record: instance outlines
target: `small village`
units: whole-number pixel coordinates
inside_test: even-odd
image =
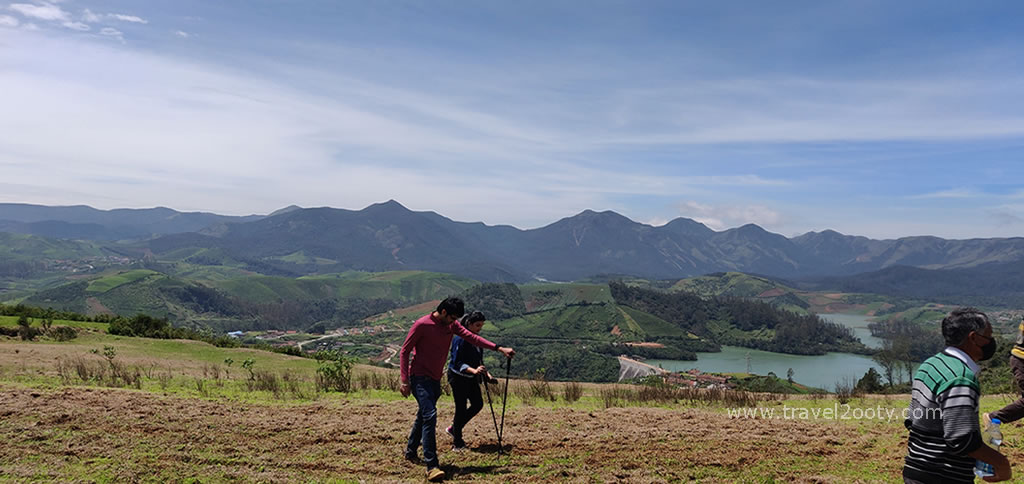
[[[706,388],[710,389],[715,388],[730,389],[737,388],[736,384],[730,381],[730,377],[717,374],[705,373],[697,369],[691,369],[687,371],[668,373],[664,375],[665,382],[671,385],[692,388]]]

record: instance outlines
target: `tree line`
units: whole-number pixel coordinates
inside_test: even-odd
[[[612,295],[617,303],[657,316],[701,337],[720,344],[736,345],[769,351],[793,354],[818,355],[831,351],[866,353],[870,352],[856,337],[851,329],[841,325],[825,321],[815,315],[802,315],[777,308],[768,303],[724,296],[704,298],[692,293],[683,292],[671,293],[630,286],[617,281],[609,283]],[[774,335],[770,337],[753,337],[722,329],[723,327],[748,332],[764,329],[772,330]]]

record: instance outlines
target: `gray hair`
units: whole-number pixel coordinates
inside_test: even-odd
[[[951,346],[958,346],[963,343],[972,331],[976,332],[980,334],[989,323],[987,315],[978,309],[973,307],[962,307],[953,311],[946,317],[942,321],[942,334],[945,340],[946,345]]]

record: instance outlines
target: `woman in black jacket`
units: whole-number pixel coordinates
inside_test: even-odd
[[[467,343],[460,337],[456,335],[452,341],[450,362],[448,368],[448,381],[451,387],[455,405],[455,413],[452,425],[445,430],[453,439],[453,450],[461,450],[467,447],[462,435],[463,427],[482,409],[483,403],[479,380],[485,378],[492,383],[498,382],[490,376],[483,364],[481,349]],[[466,315],[460,320],[460,324],[473,333],[479,334],[483,327],[486,318],[481,312],[475,311]]]

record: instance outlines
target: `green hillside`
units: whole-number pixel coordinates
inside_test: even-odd
[[[246,329],[306,329],[317,323],[324,323],[320,331],[348,324],[390,309],[442,298],[458,293],[477,283],[473,280],[444,274],[413,271],[371,274],[355,272],[296,278],[253,276],[220,279],[192,280],[145,269],[109,273],[37,292],[24,299],[25,304],[90,314],[111,313],[123,315],[142,313],[169,319],[177,325],[225,330]],[[194,271],[207,276],[213,274],[227,275],[212,267],[198,268]]]
[[[725,273],[718,273],[680,280],[671,287],[669,291],[683,291],[697,294],[703,297],[718,296],[731,296],[747,298],[761,297],[764,293],[775,290],[780,290],[791,293],[792,289],[770,280],[738,272],[727,272]]]
[[[140,269],[120,272],[91,280],[86,288],[86,292],[91,293],[103,293],[122,285],[127,284],[152,276],[160,275],[160,273],[149,270]]]
[[[98,244],[87,242],[52,239],[30,235],[25,235],[0,232],[0,260],[21,260],[32,259],[73,260],[100,257],[108,255]]]
[[[641,311],[611,303],[593,304],[569,306],[533,313],[518,317],[492,322],[493,327],[503,336],[569,340],[628,341],[643,341],[657,336],[687,337],[686,331],[661,319]]]
[[[459,276],[419,271],[403,271],[380,273],[350,272],[292,278],[265,276],[252,276],[215,282],[214,287],[240,299],[253,301],[288,300],[342,299],[347,298],[388,299],[409,303],[443,298],[460,292],[476,284],[473,280]]]
[[[543,311],[575,304],[588,303],[599,303],[614,302],[609,291],[607,284],[594,284],[572,283],[560,284],[547,283],[543,284],[530,284],[519,286],[528,312]]]

